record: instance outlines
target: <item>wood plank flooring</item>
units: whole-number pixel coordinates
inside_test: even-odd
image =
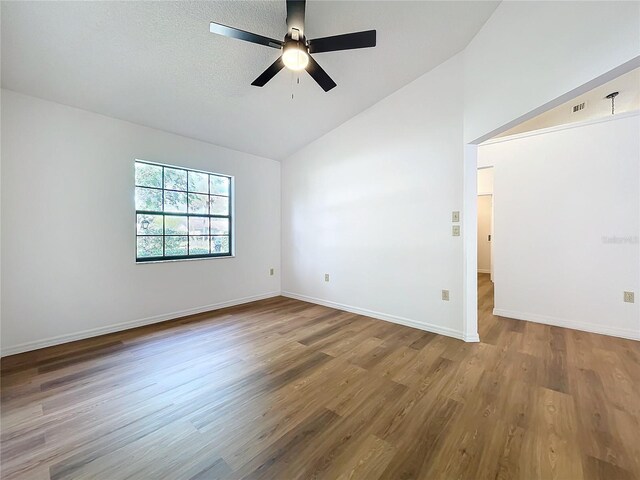
[[[479,279],[480,343],[473,344],[316,305],[280,297],[192,317],[5,358],[2,362],[2,479],[8,479],[434,479],[593,479],[623,480],[640,478],[640,343],[492,316],[492,283],[482,274]]]

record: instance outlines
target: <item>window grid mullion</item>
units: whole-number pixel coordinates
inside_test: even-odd
[[[207,213],[209,214],[209,218],[207,220],[207,225],[209,234],[207,238],[208,250],[210,254],[212,253],[211,238],[212,240],[211,231],[211,223],[210,219],[211,207],[211,175],[207,173],[207,189],[208,193],[207,198]]]
[[[165,246],[165,215],[162,215],[162,249],[163,257],[167,256],[166,255]],[[165,169],[166,168],[162,167],[162,207],[163,213],[165,209],[165,188],[164,190],[165,182]]]
[[[187,190],[182,190],[166,188],[162,188],[142,185],[135,185],[136,188],[142,188],[154,190],[163,190],[171,192],[182,193],[195,193],[205,195],[207,194],[204,192],[187,192]],[[227,195],[215,193],[211,193],[211,195],[220,197],[229,198],[230,196],[231,195]]]
[[[192,191],[189,179],[189,174],[192,170],[170,167],[175,169],[185,171],[187,178],[186,192],[184,190],[170,189],[165,188],[165,166],[143,161],[135,162],[161,167],[161,188],[134,184],[136,187],[162,191],[162,211],[142,210],[136,210],[136,215],[162,215],[162,235],[144,235],[136,234],[136,238],[156,236],[162,238],[162,257],[137,257],[137,261],[142,262],[185,259],[227,256],[233,255],[231,250],[233,239],[232,233],[233,225],[231,206],[231,200],[233,195],[231,177],[216,175],[228,179],[228,194],[224,195],[212,193],[211,186],[211,178],[217,176],[208,172],[192,171],[199,174],[206,175],[207,183],[207,202],[206,213],[190,213],[190,193],[201,193]],[[191,232],[190,228],[191,218],[201,218],[206,220],[208,236],[206,234],[208,254],[190,253],[190,242]],[[185,213],[177,212],[166,212],[166,191],[187,193],[187,208]],[[183,237],[187,236],[187,248],[186,255],[167,256],[165,242],[167,237]],[[187,225],[186,235],[174,234],[166,235],[166,220],[167,216],[177,216],[186,217]],[[227,215],[211,214],[211,196],[226,198],[228,203],[228,210]],[[211,218],[227,219],[228,230],[226,234],[213,234],[211,230]],[[215,237],[226,237],[228,241],[228,253],[214,253],[211,240]]]
[[[216,214],[194,213],[170,212],[166,212],[147,210],[136,210],[136,214],[145,215],[156,215],[177,216],[200,217],[205,218],[209,217],[210,218],[230,218],[230,214],[224,215]]]
[[[187,255],[191,255],[190,246],[190,217],[187,217]],[[189,171],[187,171],[187,213],[190,213],[189,203],[190,183],[189,175]]]

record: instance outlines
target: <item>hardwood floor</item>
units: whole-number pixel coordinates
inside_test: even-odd
[[[6,358],[2,362],[2,479],[8,479],[307,479],[595,479],[622,480],[640,477],[640,343],[492,316],[492,284],[482,275],[479,282],[481,343],[474,344],[282,297]]]

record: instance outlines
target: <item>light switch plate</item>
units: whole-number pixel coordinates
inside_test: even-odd
[[[449,290],[442,290],[442,300],[445,301],[449,301]]]
[[[273,276],[274,274],[274,268],[270,268],[270,276]]]
[[[629,303],[634,303],[635,301],[634,296],[634,292],[630,291],[625,291],[624,294],[624,302]]]
[[[324,279],[325,277],[325,282],[329,282],[330,281],[330,277],[328,273],[326,273]]]
[[[460,220],[460,212],[458,211],[453,211],[452,214],[452,222],[459,222]]]
[[[460,236],[460,226],[458,225],[454,225],[452,228],[452,236]]]

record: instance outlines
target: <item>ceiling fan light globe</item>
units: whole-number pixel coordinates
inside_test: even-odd
[[[297,46],[292,46],[285,49],[283,53],[282,58],[284,64],[288,69],[292,70],[297,71],[305,69],[309,61],[309,57],[307,52],[301,48]]]

